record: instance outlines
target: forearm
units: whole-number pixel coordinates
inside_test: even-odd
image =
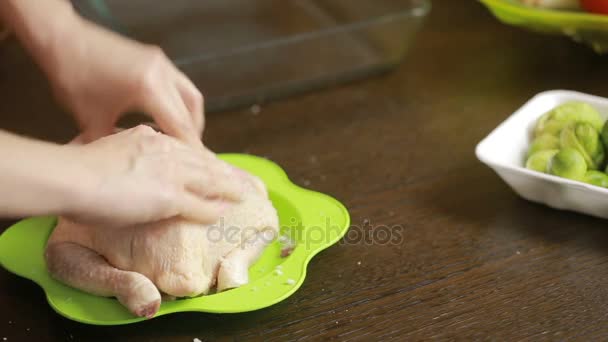
[[[64,36],[70,30],[76,29],[74,25],[78,17],[69,1],[65,0],[1,0],[0,5],[0,17],[5,26],[15,34],[39,65],[46,71],[53,66],[54,51],[64,45],[70,43]]]
[[[0,216],[31,216],[53,214],[61,214],[69,211],[71,207],[78,203],[79,197],[78,190],[84,188],[78,183],[84,179],[84,173],[80,172],[76,163],[70,159],[70,148],[17,136],[0,130],[0,185]]]

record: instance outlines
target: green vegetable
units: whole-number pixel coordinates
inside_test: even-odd
[[[537,171],[545,173],[549,172],[548,171],[548,165],[551,159],[555,154],[560,151],[556,149],[551,150],[547,150],[539,151],[533,154],[527,159],[526,164],[526,168]]]
[[[588,123],[580,122],[572,123],[563,128],[560,135],[560,144],[561,148],[572,148],[577,150],[582,155],[586,162],[589,169],[598,169],[602,167],[605,155],[604,148],[598,132],[593,126]]]
[[[598,171],[590,170],[592,171],[587,171],[583,180],[584,182],[601,187],[608,188],[608,176],[606,173]]]
[[[608,120],[604,125],[601,131],[600,136],[604,146],[604,147],[606,151],[608,148]]]
[[[587,172],[587,165],[584,158],[576,149],[570,148],[564,148],[554,155],[549,161],[548,169],[549,173],[561,177],[576,180],[582,180]]]
[[[528,158],[534,154],[539,151],[548,150],[559,149],[560,145],[559,138],[553,135],[549,134],[544,134],[534,139],[528,151]]]
[[[596,109],[590,105],[585,103],[572,101],[562,104],[556,107],[552,110],[546,113],[538,120],[534,133],[535,137],[538,137],[544,134],[549,134],[557,136],[566,125],[575,122],[584,122],[589,124],[599,132],[602,128],[604,122]]]

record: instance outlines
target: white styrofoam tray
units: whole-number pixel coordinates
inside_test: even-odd
[[[527,150],[531,141],[532,133],[535,124],[539,117],[559,104],[570,101],[583,101],[595,107],[600,113],[603,119],[608,118],[608,98],[595,96],[572,91],[560,90],[553,90],[540,93],[531,99],[495,129],[476,146],[476,155],[479,160],[490,167],[519,195],[528,200],[545,204],[553,208],[574,211],[602,218],[608,218],[608,189],[526,169],[524,165]]]

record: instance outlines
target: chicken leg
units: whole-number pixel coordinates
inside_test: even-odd
[[[139,316],[150,318],[157,312],[161,301],[161,295],[153,283],[140,273],[120,270],[112,266],[101,256],[89,248],[70,242],[59,242],[48,245],[46,252],[47,267],[52,275],[57,279],[68,285],[99,296],[110,297],[115,297],[132,312]]]

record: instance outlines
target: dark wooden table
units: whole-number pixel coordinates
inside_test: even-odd
[[[246,110],[207,115],[206,142],[217,151],[246,152],[266,156],[282,165],[294,181],[340,198],[351,211],[353,227],[367,233],[384,224],[395,228],[394,234],[401,234],[401,243],[383,244],[361,241],[339,244],[321,253],[311,262],[305,283],[292,297],[269,308],[245,314],[218,315],[194,313],[166,316],[139,324],[115,327],[86,326],[64,319],[51,310],[38,286],[0,270],[0,336],[10,341],[32,340],[177,341],[228,339],[288,340],[318,338],[373,340],[382,338],[419,339],[563,339],[604,340],[608,339],[608,235],[607,222],[574,213],[557,211],[519,199],[493,172],[474,159],[475,144],[528,98],[545,89],[567,88],[608,96],[608,57],[598,57],[589,50],[560,37],[544,37],[501,25],[476,1],[439,0],[405,63],[389,75],[267,104],[257,116]],[[0,127],[44,139],[65,142],[77,132],[70,120],[54,103],[41,76],[13,42],[0,48]]]

